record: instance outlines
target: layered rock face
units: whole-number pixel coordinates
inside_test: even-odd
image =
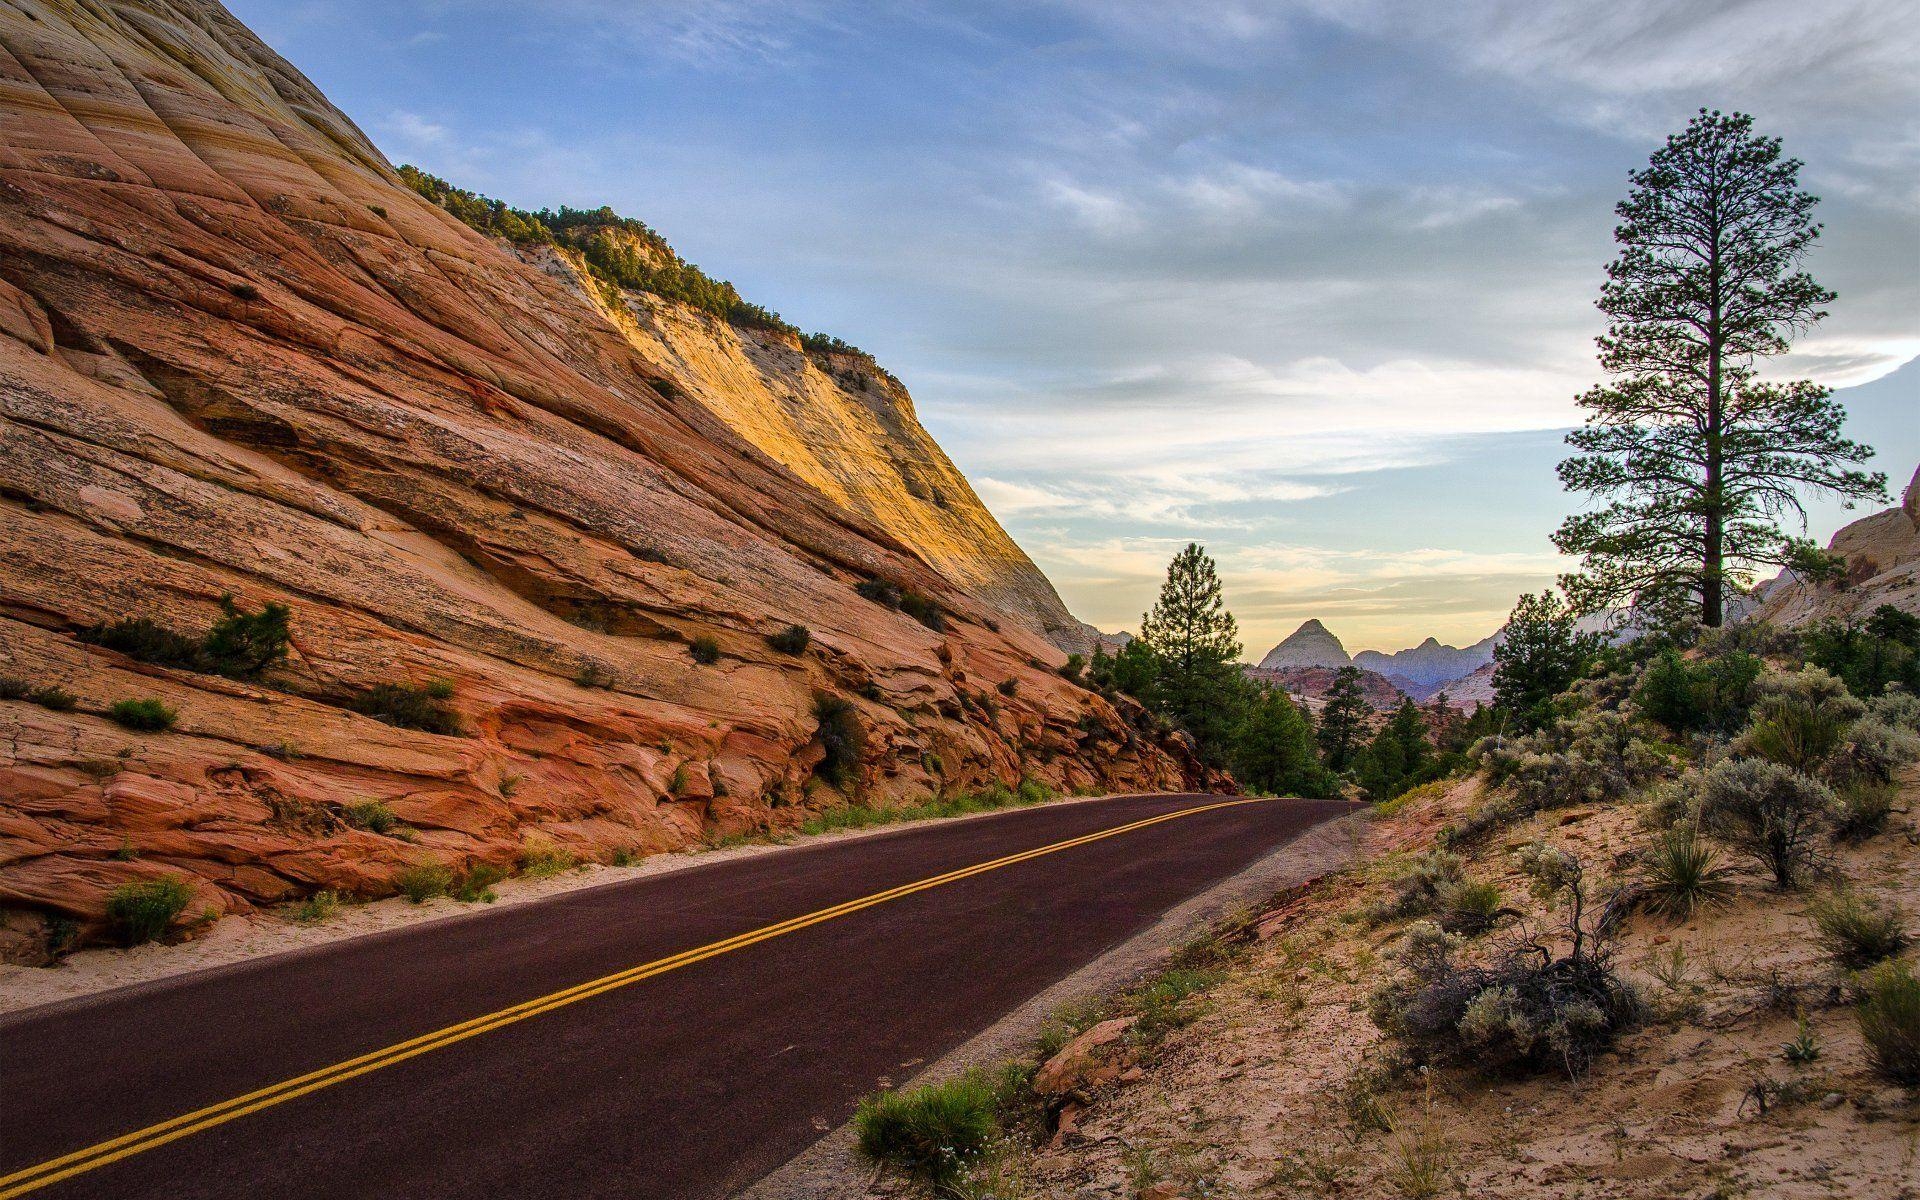
[[[678,847],[716,833],[784,826],[854,796],[877,803],[1029,776],[1062,788],[1184,788],[1206,783],[1184,746],[1051,671],[1059,652],[996,610],[1023,594],[915,554],[913,537],[954,548],[980,533],[979,562],[1019,564],[977,521],[895,534],[914,507],[847,484],[831,495],[756,444],[833,440],[843,421],[861,471],[913,473],[877,446],[885,430],[924,459],[929,490],[952,469],[912,423],[902,394],[769,384],[832,372],[652,314],[618,326],[569,281],[516,258],[400,185],[387,161],[300,74],[207,0],[25,0],[0,10],[0,696],[0,905],[98,923],[110,889],[132,880],[180,874],[197,892],[188,913],[228,910],[330,887],[378,895],[408,866],[511,860],[533,837],[591,855]],[[78,640],[83,627],[134,615],[204,634],[229,593],[247,610],[279,602],[293,610],[290,659],[256,682],[157,666]],[[430,684],[458,718],[461,736],[396,727],[353,711],[380,684]],[[925,594],[945,616],[941,631],[853,591],[872,579]],[[179,714],[171,731],[137,732],[105,718],[115,701],[156,699]],[[406,838],[375,832],[353,815],[372,801],[390,809]],[[775,650],[768,637],[798,623],[811,641]],[[829,416],[799,412],[837,390]]]
[[[1795,627],[1827,619],[1858,620],[1885,604],[1920,616],[1920,471],[1918,467],[1903,494],[1901,504],[1860,519],[1840,529],[1830,541],[1829,549],[1845,558],[1845,573],[1837,585],[1812,583],[1787,572],[1757,589],[1758,603],[1749,617]]]
[[[1258,664],[1261,669],[1276,670],[1307,667],[1333,669],[1349,665],[1352,661],[1341,642],[1317,619],[1308,619],[1292,634],[1271,649]]]
[[[1094,641],[1088,628],[1071,616],[1050,582],[988,512],[962,474],[917,420],[911,398],[901,383],[858,352],[809,351],[787,331],[742,327],[692,307],[639,290],[623,290],[613,304],[569,257],[545,247],[517,252],[572,285],[583,300],[599,304],[631,344],[665,372],[667,387],[698,399],[746,440],[830,498],[903,542],[946,578],[1064,650],[1088,653]]]

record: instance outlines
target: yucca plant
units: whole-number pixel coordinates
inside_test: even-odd
[[[1648,911],[1678,919],[1686,919],[1700,908],[1727,902],[1732,892],[1731,869],[1721,864],[1718,852],[1703,838],[1691,823],[1673,826],[1655,841],[1647,856],[1643,881]]]

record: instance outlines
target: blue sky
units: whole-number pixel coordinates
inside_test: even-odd
[[[1700,105],[1750,110],[1802,160],[1828,229],[1809,266],[1842,298],[1780,369],[1858,391],[1859,421],[1898,487],[1920,459],[1920,367],[1892,374],[1920,343],[1920,0],[1624,0],[1576,5],[1526,0],[1302,0],[1186,5],[1110,0],[898,4],[443,0],[232,0],[233,11],[314,79],[389,155],[521,205],[608,203],[657,227],[688,257],[804,327],[834,332],[872,351],[913,389],[922,418],[1081,616],[1109,628],[1135,625],[1174,549],[1197,538],[1216,553],[1252,657],[1313,615],[1357,648],[1478,639],[1561,567],[1545,538],[1569,507],[1551,473],[1577,392],[1594,382],[1595,296],[1625,175]],[[1850,515],[1821,505],[1811,531],[1823,537]]]

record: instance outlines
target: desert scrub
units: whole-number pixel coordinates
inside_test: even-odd
[[[422,864],[404,869],[394,877],[394,884],[398,892],[412,902],[418,904],[432,898],[446,895],[454,883],[454,872],[443,864]]]
[[[1891,784],[1856,781],[1837,789],[1833,821],[1833,836],[1842,841],[1852,843],[1864,842],[1883,832],[1893,811],[1896,791]]]
[[[451,736],[461,736],[464,732],[457,716],[445,703],[453,694],[452,685],[445,680],[435,680],[419,686],[391,683],[376,684],[351,699],[346,706],[354,711],[392,726]]]
[[[34,691],[32,685],[26,680],[16,676],[0,675],[0,700],[24,700]]]
[[[805,625],[793,624],[767,637],[767,642],[770,647],[779,653],[797,656],[805,652],[811,642],[811,632]]]
[[[1718,853],[1691,823],[1680,823],[1658,835],[1645,854],[1640,889],[1641,905],[1649,911],[1678,920],[1688,919],[1700,908],[1727,902],[1732,893],[1731,870],[1720,863]]]
[[[1503,916],[1519,914],[1503,906],[1501,889],[1492,882],[1461,878],[1453,881],[1441,889],[1435,911],[1437,923],[1448,933],[1473,937],[1489,932]]]
[[[901,590],[892,584],[883,580],[874,579],[861,581],[855,585],[855,591],[863,598],[889,609],[896,610],[900,608],[902,596]]]
[[[337,892],[330,890],[320,890],[295,907],[292,915],[295,921],[306,924],[320,923],[333,916],[340,906],[341,898]]]
[[[1606,709],[1587,709],[1556,721],[1552,726],[1516,739],[1484,738],[1468,752],[1495,785],[1506,788],[1513,802],[1512,819],[1554,807],[1586,803],[1605,803],[1619,800],[1651,781],[1671,773],[1673,758],[1667,749],[1647,739],[1627,715]]]
[[[223,616],[199,639],[182,634],[148,617],[131,617],[87,627],[77,635],[80,640],[119,652],[137,660],[170,667],[240,679],[253,679],[284,659],[289,649],[291,610],[285,605],[269,602],[257,613],[240,609],[231,595],[223,595],[219,602]]]
[[[697,636],[690,642],[689,652],[694,661],[702,665],[712,665],[718,662],[721,656],[721,649],[717,640],[710,636]]]
[[[1814,838],[1835,806],[1835,796],[1825,784],[1765,758],[1723,760],[1701,775],[1698,793],[1698,811],[1703,831],[1764,867],[1781,889],[1795,888],[1813,862]]]
[[[845,788],[856,780],[866,745],[865,732],[852,703],[839,697],[821,694],[814,699],[814,715],[818,723],[814,739],[822,749],[822,757],[815,769],[816,775],[838,788]]]
[[[493,903],[497,898],[494,886],[508,877],[506,868],[490,864],[476,864],[460,875],[451,885],[448,894],[456,900],[465,903]]]
[[[1397,954],[1404,973],[1376,989],[1369,1012],[1381,1030],[1400,1042],[1417,1061],[1454,1061],[1492,1071],[1534,1071],[1556,1065],[1574,1079],[1584,1073],[1592,1058],[1639,1018],[1640,1003],[1632,988],[1613,971],[1604,920],[1588,912],[1590,901],[1583,862],[1565,851],[1537,844],[1520,853],[1522,869],[1535,880],[1535,894],[1560,906],[1559,928],[1541,932],[1523,928],[1484,965],[1457,959],[1463,943],[1431,921],[1416,922],[1405,934]]]
[[[1756,711],[1753,722],[1735,743],[1736,752],[1754,755],[1795,770],[1811,774],[1817,772],[1840,747],[1862,706],[1847,696],[1845,704],[1835,701],[1812,702],[1797,697],[1777,696],[1766,700]]]
[[[618,676],[606,663],[593,659],[586,659],[574,674],[573,681],[576,685],[585,689],[611,690],[618,685]]]
[[[1392,895],[1370,907],[1366,914],[1369,921],[1377,925],[1408,918],[1430,915],[1438,907],[1442,891],[1460,880],[1462,865],[1460,857],[1446,850],[1432,850],[1410,861],[1394,880]]]
[[[29,693],[26,698],[32,702],[51,711],[67,712],[75,709],[79,698],[73,693],[58,685],[46,685],[38,688]]]
[[[170,729],[177,721],[177,712],[156,698],[117,700],[110,708],[108,714],[113,721],[128,729],[146,732],[158,732]]]
[[[530,840],[522,849],[519,859],[520,872],[527,877],[536,879],[556,876],[572,870],[580,864],[578,858],[574,853],[546,840]]]
[[[1843,785],[1886,785],[1892,783],[1902,768],[1920,759],[1920,735],[1906,725],[1889,721],[1871,712],[1852,723],[1842,744],[1825,763],[1827,777]]]
[[[943,1083],[877,1093],[862,1100],[853,1118],[858,1152],[873,1162],[891,1166],[940,1190],[951,1187],[978,1160],[1000,1132],[997,1115],[1003,1094],[994,1077],[977,1069]]]
[[[164,935],[174,920],[191,902],[193,891],[186,881],[176,875],[119,885],[109,895],[106,910],[107,918],[128,945],[137,945],[156,941]]]
[[[1880,1073],[1897,1082],[1911,1086],[1920,1083],[1920,983],[1905,964],[1889,960],[1864,973],[1860,980],[1861,996],[1854,1012],[1872,1064]]]
[[[398,822],[396,816],[384,802],[369,800],[348,805],[343,812],[344,819],[352,827],[383,835],[393,830]]]
[[[1814,925],[1819,943],[1842,968],[1857,971],[1894,956],[1906,948],[1910,940],[1904,929],[1904,915],[1893,906],[1877,903],[1846,888],[1839,888],[1809,904],[1808,914]]]

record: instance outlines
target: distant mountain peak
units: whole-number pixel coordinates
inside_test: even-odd
[[[1337,668],[1349,665],[1352,661],[1341,642],[1317,619],[1309,619],[1268,653],[1259,665],[1267,669],[1282,669],[1300,667],[1316,667]]]

